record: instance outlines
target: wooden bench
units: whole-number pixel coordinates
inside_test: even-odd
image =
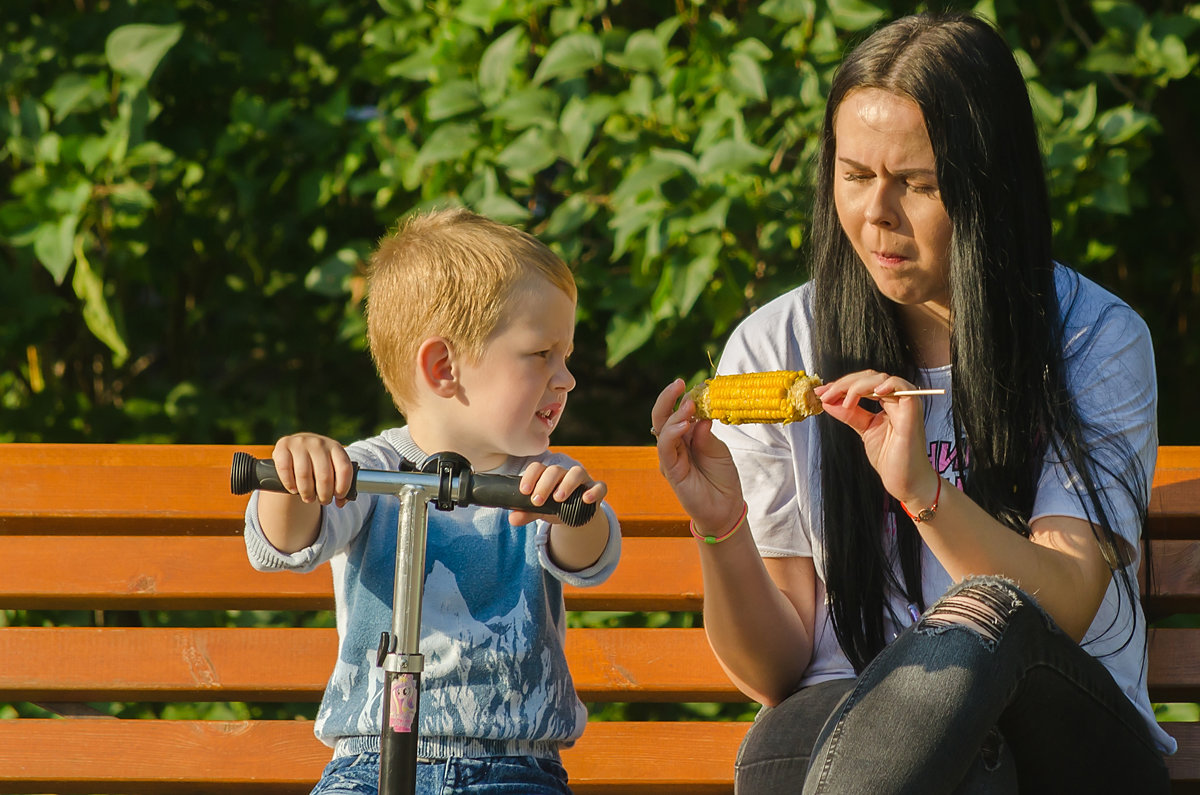
[[[229,467],[235,448],[266,457],[268,448],[212,446],[0,444],[0,605],[27,626],[0,626],[0,722],[0,793],[307,793],[330,754],[313,736],[311,720],[270,719],[279,704],[318,702],[335,656],[336,632],[327,626],[265,626],[266,611],[327,611],[333,606],[328,566],[310,575],[253,572],[246,561],[241,534],[245,498],[229,494]],[[596,589],[570,590],[566,600],[573,611],[634,611],[658,616],[701,609],[702,590],[696,554],[679,506],[660,475],[652,448],[563,448],[610,485],[610,501],[621,517],[625,536],[622,561],[611,581]],[[563,756],[578,794],[731,793],[734,755],[748,723],[699,719],[592,721],[580,742]],[[654,628],[570,628],[567,649],[578,689],[588,703],[745,703],[715,662],[702,632],[685,620]],[[1158,592],[1145,601],[1150,616],[1200,612],[1200,448],[1163,448],[1156,473],[1151,522]],[[1150,697],[1159,702],[1200,702],[1200,629],[1165,627],[1151,630]],[[1169,762],[1177,792],[1200,791],[1200,723],[1165,723],[1182,748]],[[194,703],[212,710],[213,719],[172,719],[171,704]],[[43,626],[45,611],[72,611],[55,615],[57,626]]]

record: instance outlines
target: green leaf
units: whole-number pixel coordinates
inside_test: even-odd
[[[53,118],[57,124],[73,112],[86,112],[103,106],[107,99],[107,93],[104,76],[99,74],[90,76],[72,72],[60,76],[43,98],[46,104],[53,112]]]
[[[500,193],[496,193],[486,196],[476,204],[474,208],[478,213],[502,223],[511,224],[520,224],[526,221],[531,215],[528,209],[508,196]]]
[[[549,80],[574,77],[579,75],[600,64],[603,57],[603,47],[599,38],[591,33],[577,33],[565,36],[554,41],[534,73],[533,83],[539,85]]]
[[[420,12],[424,5],[423,0],[377,0],[381,8],[388,14],[392,16],[407,18],[416,12]]]
[[[500,100],[508,87],[513,70],[524,58],[526,40],[522,27],[513,27],[490,44],[484,51],[479,63],[478,80],[481,95],[485,103],[490,105]]]
[[[34,232],[34,254],[53,277],[56,283],[61,284],[73,260],[73,250],[76,230],[79,219],[76,215],[65,215],[51,222],[44,222],[38,225]]]
[[[571,97],[564,109],[558,125],[563,139],[562,156],[574,166],[580,165],[594,135],[595,127],[591,120],[587,103],[577,97]]]
[[[497,157],[497,163],[511,173],[522,176],[528,176],[544,169],[556,160],[558,147],[549,132],[537,127],[531,127],[509,144]]]
[[[608,61],[619,68],[633,71],[654,73],[661,69],[666,59],[666,50],[662,42],[654,32],[647,30],[638,30],[628,37],[623,53],[610,53],[607,57]]]
[[[440,121],[458,115],[476,110],[482,104],[475,82],[465,79],[451,81],[433,88],[426,95],[427,118],[431,121]]]
[[[747,54],[740,52],[735,52],[730,55],[730,70],[729,75],[731,86],[739,93],[755,101],[762,101],[766,99],[766,88],[762,70],[758,62]]]
[[[122,365],[129,355],[128,347],[118,330],[104,294],[104,283],[100,276],[92,269],[84,253],[82,240],[79,236],[74,244],[75,266],[72,286],[76,295],[83,303],[83,317],[87,326],[96,338],[105,344],[113,353],[113,361],[116,366]]]
[[[549,126],[556,124],[559,111],[559,97],[549,89],[531,87],[514,92],[492,110],[490,116],[504,122],[509,129],[518,130],[534,125]]]
[[[1148,127],[1153,128],[1158,126],[1154,117],[1144,112],[1135,109],[1130,105],[1126,105],[1104,112],[1098,122],[1098,127],[1101,138],[1104,142],[1114,145],[1121,144],[1136,136]]]
[[[474,27],[487,31],[491,31],[499,21],[512,16],[509,0],[462,0],[453,13],[456,18]]]
[[[655,319],[648,309],[630,316],[619,314],[615,315],[610,322],[606,335],[607,354],[606,361],[607,366],[613,367],[642,346],[651,338],[657,324]]]
[[[1097,21],[1105,29],[1118,29],[1131,36],[1136,34],[1143,26],[1146,20],[1144,11],[1135,4],[1116,0],[1092,0],[1092,9]]]
[[[834,25],[844,30],[855,31],[863,30],[872,26],[887,14],[887,10],[879,7],[863,0],[828,0],[828,6]]]
[[[725,139],[708,148],[699,158],[699,169],[703,179],[710,182],[719,180],[731,173],[740,173],[767,161],[770,153],[766,150],[749,142],[735,139]]]
[[[349,292],[349,282],[360,260],[359,252],[351,248],[342,248],[333,254],[323,259],[309,271],[304,280],[305,288],[320,295],[333,298],[340,297]]]
[[[544,235],[552,239],[566,236],[575,232],[596,214],[597,205],[580,192],[571,195],[552,212],[543,231]]]
[[[768,0],[759,7],[759,13],[786,25],[795,25],[813,18],[816,12],[814,0]]]
[[[183,30],[183,24],[176,23],[168,25],[136,24],[125,25],[113,31],[106,40],[105,55],[112,69],[119,74],[141,84],[147,83],[164,56],[178,42]]]
[[[672,291],[678,316],[682,317],[689,313],[700,296],[710,283],[719,265],[718,256],[722,248],[720,236],[717,232],[709,232],[693,240],[690,247],[698,255],[684,269],[681,277],[674,280]]]
[[[475,149],[479,143],[477,126],[473,124],[446,123],[431,131],[429,138],[421,148],[415,160],[415,166],[418,170],[434,163],[461,158]]]
[[[1070,97],[1075,105],[1075,115],[1071,122],[1070,128],[1076,132],[1082,132],[1089,128],[1095,120],[1098,101],[1096,83],[1090,83],[1083,90],[1072,92]]]

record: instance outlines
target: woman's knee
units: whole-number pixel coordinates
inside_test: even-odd
[[[967,578],[940,599],[918,619],[915,631],[921,634],[936,634],[958,627],[966,628],[979,638],[987,648],[991,649],[1000,641],[1008,627],[1019,614],[1032,610],[1044,619],[1045,615],[1034,599],[1022,591],[1010,580],[993,576],[974,576]]]

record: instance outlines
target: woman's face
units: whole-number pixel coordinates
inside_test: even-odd
[[[948,268],[952,225],[941,199],[936,173],[936,161],[920,109],[913,101],[880,89],[866,88],[848,92],[837,110],[834,123],[835,157],[833,196],[840,224],[882,295],[903,306],[924,306],[945,317],[949,311]]]

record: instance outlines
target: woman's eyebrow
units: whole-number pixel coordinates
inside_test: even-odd
[[[913,176],[921,176],[931,178],[936,178],[936,172],[934,169],[922,168],[908,168],[888,172],[894,175],[902,177]],[[874,171],[871,167],[847,157],[838,157],[837,160],[852,168],[867,171]]]

